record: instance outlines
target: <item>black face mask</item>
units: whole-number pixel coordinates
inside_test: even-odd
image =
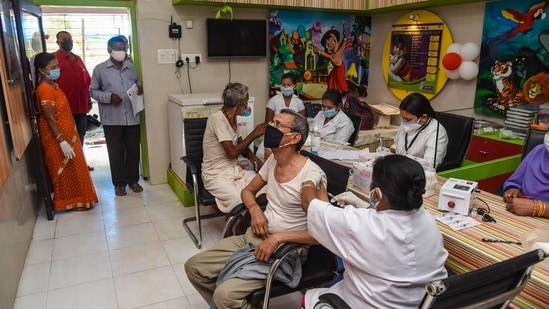
[[[71,52],[73,48],[73,41],[71,40],[66,40],[60,43],[60,44],[63,50]]]
[[[278,148],[282,139],[284,135],[284,133],[274,127],[270,125],[267,125],[265,132],[264,139],[264,147],[269,148]]]

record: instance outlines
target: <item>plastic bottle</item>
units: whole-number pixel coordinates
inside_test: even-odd
[[[318,155],[318,151],[320,147],[320,133],[316,125],[315,125],[312,132],[311,147],[311,153]]]

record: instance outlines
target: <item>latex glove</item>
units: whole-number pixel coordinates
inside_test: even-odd
[[[351,192],[347,191],[334,196],[331,200],[331,202],[334,203],[342,207],[349,205],[353,206],[357,208],[366,208],[370,207],[369,203],[363,200]]]
[[[303,182],[309,181],[313,182],[314,185],[317,190],[319,188],[319,184],[322,183],[325,187],[327,184],[327,179],[325,174],[322,170],[318,169],[314,169],[307,172],[302,181]]]
[[[59,144],[66,158],[71,159],[75,158],[75,154],[74,150],[66,140],[64,140]]]

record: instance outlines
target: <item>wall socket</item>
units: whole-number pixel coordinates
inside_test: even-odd
[[[200,58],[199,59],[199,62],[202,63],[202,56],[200,53],[197,53],[193,54],[181,54],[181,60],[182,60],[186,63],[187,63],[186,59],[188,56],[189,60],[189,63],[196,63],[196,57]]]

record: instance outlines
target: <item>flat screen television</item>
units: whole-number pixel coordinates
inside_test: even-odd
[[[207,56],[210,58],[225,58],[248,57],[266,57],[267,53],[267,20],[207,19],[206,25],[207,31]]]

